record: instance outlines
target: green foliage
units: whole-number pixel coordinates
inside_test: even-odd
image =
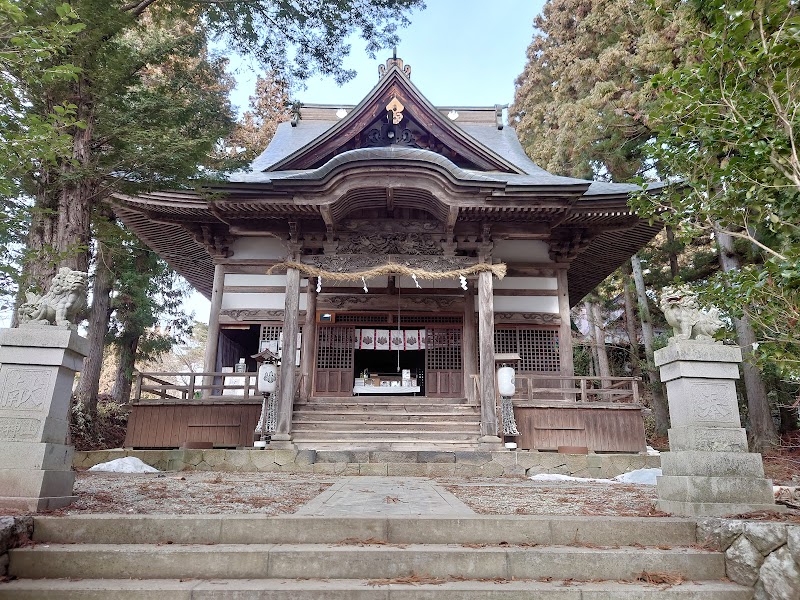
[[[541,166],[554,173],[585,178],[611,178],[621,182],[653,166],[642,151],[643,144],[652,136],[644,118],[655,94],[646,84],[651,76],[673,62],[687,33],[673,23],[669,23],[642,0],[548,0],[541,15],[535,21],[536,32],[528,51],[528,63],[516,83],[516,95],[512,112],[523,145],[530,156]]]
[[[650,155],[659,162],[667,179],[681,182],[658,196],[643,193],[634,204],[639,211],[677,225],[685,238],[695,238],[719,230],[750,243],[751,262],[738,271],[717,275],[709,291],[709,298],[733,315],[748,314],[762,342],[758,354],[797,372],[799,353],[797,320],[800,303],[800,162],[797,152],[797,129],[800,124],[800,12],[792,0],[712,2],[695,3],[693,17],[698,37],[687,49],[687,64],[655,77],[652,83],[661,100],[650,114],[649,124],[658,135],[650,145]]]

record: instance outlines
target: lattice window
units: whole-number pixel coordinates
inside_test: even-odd
[[[261,342],[268,341],[278,341],[280,337],[283,328],[282,325],[271,323],[266,323],[261,325],[260,332],[260,338],[259,336],[260,343],[259,346],[263,346]]]
[[[560,363],[558,330],[519,327],[521,328],[501,328],[495,329],[494,341],[496,353],[511,353],[516,352],[520,354],[521,360],[517,368],[521,373],[530,372],[560,372]]]
[[[353,352],[355,341],[355,329],[350,327],[320,326],[318,330],[317,363],[317,369],[348,369],[353,368]]]
[[[389,322],[385,313],[373,314],[348,314],[336,313],[336,322],[341,323],[377,324],[386,324]]]
[[[428,324],[441,323],[445,324],[456,323],[462,323],[463,317],[456,315],[400,315],[400,325],[413,324]]]
[[[462,366],[462,329],[428,328],[426,332],[426,366],[428,370],[460,370]]]

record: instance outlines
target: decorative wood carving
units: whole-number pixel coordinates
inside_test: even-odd
[[[559,314],[550,313],[516,312],[495,312],[495,323],[523,323],[537,325],[560,325],[561,319]]]
[[[330,310],[357,310],[361,309],[384,310],[396,310],[399,304],[402,310],[413,310],[417,309],[434,310],[460,310],[464,303],[463,296],[435,296],[431,297],[409,296],[394,296],[367,294],[361,295],[335,295],[321,294],[318,298],[318,308]]]
[[[220,312],[220,317],[226,317],[235,321],[255,321],[274,320],[281,321],[284,317],[284,310],[280,309],[269,310],[267,309],[225,309]]]
[[[302,261],[317,268],[335,273],[348,273],[380,266],[392,262],[415,269],[421,269],[431,272],[443,272],[464,268],[477,263],[474,258],[457,256],[453,257],[421,255],[401,255],[379,254],[374,255],[356,254],[341,254],[337,255],[320,255],[305,257]]]
[[[596,235],[585,229],[573,229],[575,230],[560,231],[554,234],[549,241],[549,257],[555,262],[570,262],[586,247],[591,243]]]
[[[387,71],[393,66],[396,65],[401,71],[404,75],[410,79],[411,67],[410,65],[404,65],[404,61],[396,57],[396,50],[394,51],[393,57],[387,60],[385,65],[378,65],[379,77],[381,78],[386,75]]]
[[[443,251],[441,244],[429,236],[423,236],[417,233],[372,233],[368,235],[353,236],[348,239],[340,239],[338,248],[338,252],[342,254],[425,255],[441,255]]]
[[[192,227],[186,226],[187,230],[195,241],[204,247],[208,253],[213,258],[228,258],[233,254],[229,247],[232,243],[234,238],[226,231],[224,232],[215,231],[213,227],[209,225],[200,225]]]
[[[443,234],[444,233],[440,225],[434,221],[384,219],[377,220],[353,219],[337,224],[337,229],[341,235],[347,232],[363,233],[365,231],[394,234],[400,231],[407,233]]]

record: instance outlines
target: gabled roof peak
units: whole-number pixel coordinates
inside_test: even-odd
[[[379,65],[378,69],[379,73],[379,80],[388,74],[391,70],[394,67],[408,78],[410,79],[411,71],[411,65],[404,65],[404,60],[397,58],[397,49],[396,46],[393,50],[393,57],[387,60],[385,65]]]

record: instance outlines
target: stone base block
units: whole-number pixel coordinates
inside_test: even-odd
[[[772,481],[766,479],[754,477],[721,477],[699,476],[662,476],[657,479],[658,501],[670,501],[688,503],[717,503],[766,505],[775,506],[774,501]]]
[[[673,427],[668,432],[670,447],[673,452],[682,451],[733,452],[748,452],[748,444],[745,430],[739,427]]]
[[[0,496],[0,509],[31,512],[40,512],[53,510],[67,506],[77,500],[77,496],[37,497],[10,497]]]
[[[296,450],[295,446],[292,442],[292,437],[288,434],[283,434],[277,433],[272,435],[267,448],[271,450]]]
[[[764,511],[783,512],[787,509],[785,506],[773,504],[724,503],[700,502],[688,502],[659,500],[656,505],[658,510],[669,514],[694,517],[709,516],[715,516],[719,517]]]
[[[22,498],[71,497],[76,474],[72,471],[5,469],[0,469],[0,489],[5,497]]]
[[[744,477],[764,478],[764,472],[761,454],[754,453],[700,451],[680,451],[662,454],[661,461],[663,475],[668,476]]]
[[[69,471],[72,466],[74,447],[69,445],[47,443],[8,441],[0,441],[0,454],[5,464],[14,466],[15,470],[46,470]]]

